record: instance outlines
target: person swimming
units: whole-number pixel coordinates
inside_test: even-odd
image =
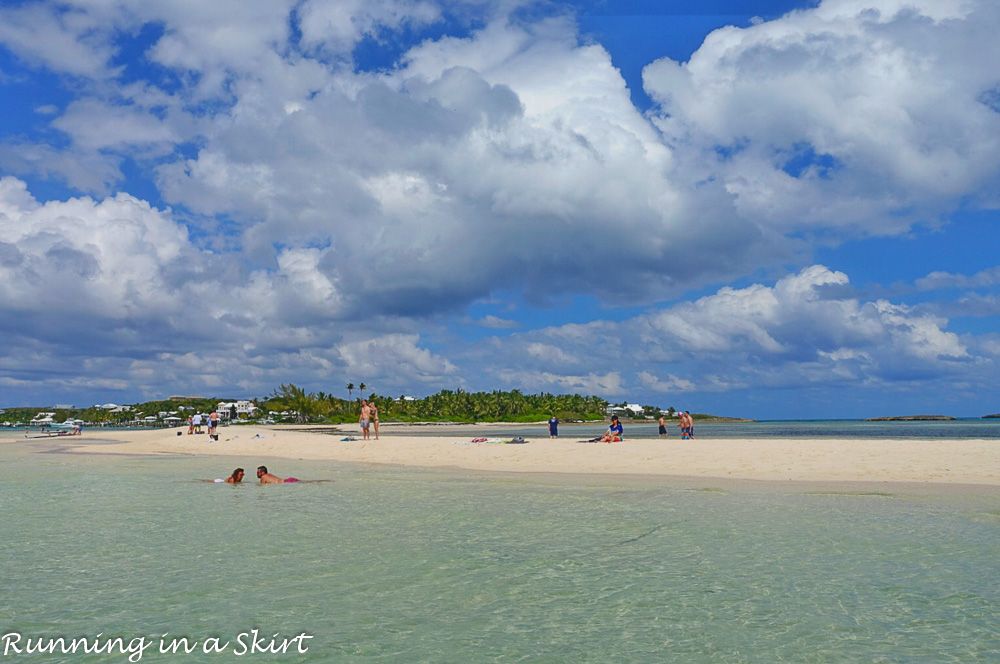
[[[299,480],[293,477],[285,478],[281,478],[268,472],[267,467],[262,465],[257,468],[257,476],[259,479],[261,484],[286,483],[298,482]]]
[[[213,480],[207,480],[216,483],[225,483],[238,484],[242,482],[245,474],[243,468],[236,468],[230,476],[226,478],[217,478]]]

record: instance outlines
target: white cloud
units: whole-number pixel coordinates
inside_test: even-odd
[[[339,372],[399,391],[496,378],[512,386],[616,394],[641,385],[655,391],[702,391],[945,375],[981,361],[981,347],[946,330],[948,320],[902,304],[837,296],[848,276],[816,265],[767,285],[718,289],[730,279],[807,262],[810,233],[884,234],[904,231],[958,205],[994,204],[1000,181],[1000,114],[997,107],[1000,11],[996,3],[968,0],[831,0],[773,21],[715,31],[687,63],[656,61],[645,70],[645,88],[660,105],[647,116],[637,110],[609,53],[597,43],[584,43],[570,17],[509,20],[515,2],[223,0],[195,5],[179,0],[148,2],[28,2],[0,9],[0,42],[32,66],[75,77],[60,110],[45,104],[33,118],[57,132],[8,139],[0,145],[0,168],[30,180],[59,177],[81,195],[37,202],[20,179],[0,179],[0,307],[19,313],[3,332],[9,351],[71,372],[80,356],[101,359],[93,371],[133,381],[150,394],[166,384],[272,386],[293,374],[320,383]],[[648,304],[710,286],[717,292],[624,321],[556,326],[473,344],[453,340],[441,327],[472,303],[511,293],[529,307],[583,294],[611,304]],[[377,73],[356,71],[350,62],[353,45],[439,24],[468,10],[483,20],[475,31],[426,40],[403,52],[398,65]],[[922,290],[989,287],[997,278],[989,269],[971,277],[935,272],[916,284]],[[164,204],[153,205],[119,190],[126,169],[152,173]],[[122,70],[115,56],[145,25],[151,32],[145,67]],[[486,315],[478,325],[509,330],[517,321]]]
[[[917,280],[916,285],[919,290],[928,291],[946,289],[971,289],[986,288],[1000,284],[1000,267],[992,267],[978,272],[973,275],[966,275],[937,271],[931,273],[924,277]]]
[[[812,227],[833,228],[877,234],[899,232],[915,220],[928,221],[966,197],[988,202],[997,188],[1000,160],[1000,114],[980,101],[983,94],[996,88],[1000,53],[992,37],[1000,23],[1000,8],[993,2],[883,1],[824,0],[815,10],[796,11],[780,19],[743,29],[728,27],[712,32],[687,64],[664,59],[648,65],[644,73],[645,88],[664,108],[656,124],[680,148],[689,167],[701,153],[700,177],[721,177],[741,213],[783,232]]]
[[[513,320],[505,319],[492,315],[487,315],[480,319],[473,322],[476,324],[483,327],[495,329],[512,329],[520,327],[520,324]]]

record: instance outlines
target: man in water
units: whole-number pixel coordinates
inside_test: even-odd
[[[665,423],[665,414],[661,412],[661,416],[659,417],[658,424],[659,437],[667,439],[668,435]]]
[[[262,465],[257,468],[257,476],[262,484],[263,484],[298,482],[299,480],[295,478],[281,478],[269,473],[267,467]]]

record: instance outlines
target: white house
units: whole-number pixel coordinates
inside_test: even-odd
[[[246,400],[231,402],[218,402],[217,409],[221,419],[226,420],[231,418],[233,408],[235,407],[237,418],[242,417],[248,418],[253,417],[257,410],[257,406],[252,401]]]

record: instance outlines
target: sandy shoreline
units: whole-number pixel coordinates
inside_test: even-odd
[[[238,458],[237,464],[251,467],[266,457],[496,472],[660,476],[782,482],[927,483],[1000,487],[1000,442],[983,440],[702,439],[693,441],[650,439],[635,439],[615,444],[582,444],[572,437],[530,439],[527,444],[469,444],[468,427],[436,427],[431,435],[399,435],[413,427],[384,427],[379,441],[342,441],[345,436],[361,437],[348,425],[340,435],[301,431],[302,427],[276,426],[223,428],[218,443],[210,442],[206,435],[177,435],[178,429],[141,431],[89,430],[81,437],[61,437],[41,440],[74,452],[153,455],[200,455]],[[481,437],[490,437],[489,426],[481,426]],[[425,426],[417,428],[423,434],[429,432]]]

